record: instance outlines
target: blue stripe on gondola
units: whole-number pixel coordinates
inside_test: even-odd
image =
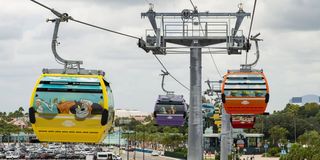
[[[97,78],[92,78],[76,77],[54,77],[46,76],[42,78],[41,81],[58,81],[62,82],[60,81],[64,82],[62,81],[69,82],[99,82],[101,81]]]
[[[61,92],[76,93],[100,93],[98,94],[102,93],[102,90],[98,90],[94,89],[96,90],[84,89],[69,89],[53,88],[55,89],[51,88],[52,89],[48,88],[37,88],[37,93],[40,92]]]
[[[100,86],[100,83],[98,82],[74,82],[58,81],[40,81],[40,84],[46,84],[61,85],[85,85],[89,86],[87,85],[92,86]]]
[[[58,89],[80,89],[87,90],[85,89],[92,90],[100,90],[102,89],[101,86],[93,86],[77,85],[61,85],[45,84],[39,84],[37,88],[43,88]]]
[[[251,80],[249,81],[257,80],[261,80],[265,78],[263,77],[227,77],[227,80]]]
[[[213,104],[207,103],[203,103],[202,106],[202,108],[211,108],[209,109],[213,108],[212,109],[214,108]]]

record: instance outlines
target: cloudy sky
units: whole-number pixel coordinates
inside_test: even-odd
[[[263,68],[269,80],[271,92],[271,97],[268,111],[278,110],[282,109],[292,96],[301,96],[307,94],[313,94],[320,95],[320,57],[319,53],[320,39],[320,0],[266,0],[258,1],[253,30],[253,34],[260,32],[264,41],[260,43],[261,53],[261,58],[256,68]],[[161,79],[159,75],[162,68],[153,56],[138,48],[136,44],[136,40],[90,28],[73,22],[61,24],[58,52],[66,59],[80,59],[84,61],[84,68],[105,70],[110,81],[115,95],[116,108],[136,109],[148,112],[153,111],[153,106],[158,94],[163,94],[160,85]],[[0,19],[0,98],[0,111],[11,111],[21,106],[27,109],[34,84],[41,73],[42,68],[58,68],[62,67],[55,62],[50,47],[54,24],[44,22],[48,18],[55,18],[52,13],[28,0],[1,0]],[[62,0],[39,0],[39,1],[60,11],[65,12],[77,19],[141,37],[145,35],[145,29],[150,28],[149,20],[140,18],[140,13],[148,10],[148,4],[146,0],[74,0],[70,1]],[[193,0],[199,11],[222,12],[237,12],[237,3],[244,2],[244,11],[251,12],[254,0]],[[168,55],[159,57],[175,77],[185,84],[189,86],[189,55]],[[147,0],[153,3],[156,11],[163,12],[168,11],[179,12],[186,8],[192,8],[188,0]],[[244,56],[213,55],[221,73],[225,73],[227,69],[237,69],[244,60]],[[209,55],[203,55],[203,80],[210,79],[214,80],[219,78]],[[188,92],[171,79],[167,79],[166,87],[189,98]],[[242,28],[247,35],[250,19],[245,18]],[[202,89],[207,89],[205,84]]]

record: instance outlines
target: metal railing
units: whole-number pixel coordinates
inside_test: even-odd
[[[164,25],[163,36],[169,37],[172,36],[191,37],[197,36],[206,37],[224,36],[228,36],[228,27],[229,27],[227,22],[201,22],[201,23],[192,21],[194,22],[182,22],[184,23],[178,22],[166,22]]]
[[[147,38],[146,39],[146,46],[152,48],[164,48],[168,49],[163,40],[163,39],[178,38],[193,38],[198,39],[196,38],[209,39],[213,38],[216,39],[225,39],[226,45],[219,48],[231,49],[229,48],[236,49],[240,49],[244,47],[245,41],[242,30],[238,30],[236,35],[232,36],[233,31],[230,27],[230,24],[227,22],[202,22],[194,21],[186,22],[172,21],[170,22],[163,22],[160,29],[156,30],[157,34],[153,29],[147,29],[145,33]]]

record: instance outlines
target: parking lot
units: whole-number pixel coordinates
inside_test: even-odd
[[[44,143],[0,143],[0,159],[6,159],[4,158],[11,159],[92,159],[96,157],[98,152],[103,152],[110,151],[106,148],[98,145],[78,144],[72,144],[50,143],[51,144]],[[121,156],[114,156],[113,160],[121,160]]]

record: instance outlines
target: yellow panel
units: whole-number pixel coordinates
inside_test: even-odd
[[[34,98],[36,93],[37,86],[38,86],[41,80],[44,76],[45,75],[41,75],[37,80],[32,92],[30,103],[30,107],[32,107],[34,102]]]
[[[219,125],[221,125],[221,121],[215,121],[214,124]]]
[[[38,114],[36,114],[36,123],[32,125],[37,137],[40,141],[49,142],[79,142],[94,143],[98,143],[102,141],[105,137],[112,124],[109,122],[106,126],[101,126],[100,122],[101,118],[101,115],[97,115],[89,117],[84,120],[75,120],[74,115],[61,114],[54,117],[48,116],[41,116]]]
[[[103,107],[108,110],[109,106],[108,105],[108,97],[107,93],[108,95],[107,91],[105,83],[104,85],[103,77],[101,76],[99,76],[100,83],[102,88],[103,94],[102,92],[103,95],[104,103]]]
[[[213,117],[215,119],[220,119],[220,115],[218,114],[214,114]]]

